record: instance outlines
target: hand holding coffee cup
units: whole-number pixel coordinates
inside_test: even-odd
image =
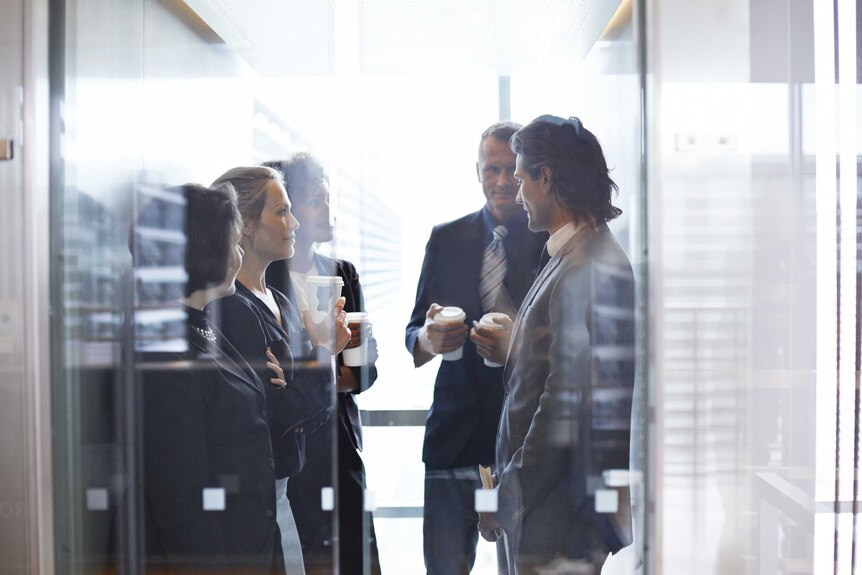
[[[453,322],[437,321],[437,316],[445,308],[433,302],[427,311],[425,323],[418,336],[426,349],[435,355],[444,354],[460,349],[465,341],[468,332],[467,327],[463,322]]]
[[[339,297],[332,311],[319,322],[314,321],[314,312],[308,309],[303,310],[302,315],[306,330],[314,346],[322,346],[334,354],[341,352],[351,340],[351,332],[349,328],[346,313],[342,310],[347,300],[343,297]]]
[[[347,345],[351,339],[351,332],[347,318],[347,314],[343,310],[345,298],[341,297],[337,308],[338,311],[335,320],[336,327],[335,334],[335,348],[334,353],[340,353]]]
[[[474,321],[470,336],[471,340],[476,344],[477,351],[484,359],[485,365],[489,367],[502,367],[505,362],[513,324],[508,315],[496,312],[489,312],[482,316],[479,322]]]
[[[320,323],[331,314],[335,307],[337,302],[341,296],[342,288],[344,284],[343,279],[339,276],[308,276],[306,283],[306,290],[311,318],[314,323]]]
[[[370,331],[370,324],[367,312],[350,312],[346,314],[348,323],[348,327],[351,333],[351,337],[342,353],[344,365],[351,367],[362,366],[368,364],[369,360],[369,344],[368,340]]]
[[[435,326],[434,330],[449,330],[454,324],[460,332],[462,328],[466,328],[464,322],[466,319],[466,314],[461,308],[454,306],[446,306],[439,310],[434,317]],[[461,359],[463,354],[463,342],[466,338],[466,329],[463,329],[464,333],[457,338],[458,344],[455,348],[442,353],[443,359],[447,361],[456,361]],[[451,337],[454,333],[450,332],[450,339],[456,339]],[[444,335],[447,332],[443,331]]]
[[[361,344],[364,333],[370,324],[366,312],[347,312],[348,327],[351,333],[351,338],[344,350],[358,348]]]
[[[345,349],[350,349],[358,346],[361,344],[367,346],[367,363],[372,364],[376,362],[379,357],[377,343],[373,336],[373,326],[370,320],[357,322],[351,318],[351,313],[366,313],[364,312],[348,312],[348,326],[351,331],[351,339]]]

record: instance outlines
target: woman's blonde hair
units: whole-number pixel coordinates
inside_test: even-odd
[[[273,181],[283,186],[284,182],[283,176],[278,171],[268,167],[260,166],[250,166],[248,167],[238,167],[228,170],[213,182],[212,187],[217,188],[227,185],[232,186],[236,192],[237,198],[237,206],[244,222],[255,222],[259,219],[265,205],[267,188]]]

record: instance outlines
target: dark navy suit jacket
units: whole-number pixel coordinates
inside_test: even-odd
[[[503,400],[502,368],[488,368],[468,336],[462,359],[457,361],[442,361],[436,378],[433,403],[426,420],[423,460],[428,469],[443,469],[493,463],[495,439]],[[463,308],[468,326],[483,315],[479,292],[479,283],[484,252],[492,237],[491,216],[483,209],[456,220],[434,227],[428,243],[417,290],[416,303],[406,330],[406,347],[412,353],[430,303]],[[504,283],[516,307],[520,305],[532,283],[547,233],[535,234],[528,230],[526,213],[521,213],[506,223],[510,233],[504,240],[507,256],[507,273]]]

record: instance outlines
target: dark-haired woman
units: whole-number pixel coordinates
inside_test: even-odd
[[[287,370],[287,386],[269,392],[268,403],[275,461],[278,523],[281,531],[284,560],[288,575],[304,574],[302,550],[286,491],[288,478],[297,475],[304,465],[306,435],[326,423],[334,401],[334,357],[351,339],[343,309],[344,298],[340,299],[331,315],[319,323],[313,323],[306,310],[303,320],[284,294],[266,283],[264,274],[271,263],[294,256],[295,230],[299,225],[291,212],[291,205],[280,173],[267,167],[239,167],[228,171],[214,182],[214,186],[229,184],[236,190],[243,223],[241,244],[245,252],[243,264],[237,276],[235,295],[219,301],[220,322],[227,337],[253,366],[265,364],[265,350],[270,347]]]
[[[375,574],[380,572],[376,537],[371,512],[364,511],[365,470],[360,454],[362,447],[362,428],[355,396],[369,388],[377,378],[375,363],[377,349],[374,337],[369,337],[369,361],[367,366],[349,368],[339,361],[337,385],[337,404],[338,420],[334,429],[330,426],[321,429],[308,438],[308,448],[318,454],[291,483],[289,491],[305,553],[328,559],[332,548],[332,515],[322,511],[315,495],[324,487],[333,484],[333,430],[335,434],[338,498],[338,548],[340,571],[343,575]],[[280,287],[300,309],[306,306],[306,278],[314,275],[339,276],[344,280],[345,312],[365,311],[359,276],[354,265],[348,261],[332,259],[314,251],[318,244],[333,241],[330,212],[328,176],[320,161],[309,153],[299,152],[280,162],[269,162],[265,165],[281,170],[288,183],[287,190],[293,205],[293,213],[301,225],[296,231],[295,255],[289,260],[271,265],[267,272],[268,283]],[[364,571],[367,557],[370,571]]]
[[[194,185],[186,185],[169,191],[185,201],[184,213],[186,286],[184,296],[176,305],[186,316],[185,351],[165,353],[150,352],[139,355],[143,408],[143,462],[145,533],[148,567],[161,572],[271,572],[281,561],[275,552],[278,533],[275,518],[273,461],[268,428],[265,388],[285,385],[283,372],[272,354],[265,384],[210,322],[204,306],[216,299],[230,295],[244,255],[239,245],[241,221],[230,189],[214,190]]]

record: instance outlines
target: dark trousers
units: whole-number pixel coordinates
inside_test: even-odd
[[[364,510],[364,467],[358,453],[349,445],[339,444],[339,450],[346,450],[338,457],[343,466],[338,471],[338,518],[340,575],[380,575],[380,569],[378,552],[372,514]],[[348,466],[343,463],[352,459],[355,465]]]
[[[475,562],[478,537],[478,514],[475,510],[475,490],[482,487],[477,467],[442,470],[426,470],[425,479],[424,514],[423,526],[425,563],[428,575],[461,575],[469,573]]]
[[[342,422],[336,423],[337,434],[337,468],[333,468],[331,425],[327,425],[307,437],[306,451],[309,455],[304,470],[290,479],[288,492],[302,545],[306,571],[307,575],[321,575],[334,573],[333,545],[338,545],[339,562],[341,575],[378,575],[380,571],[378,552],[372,514],[364,510],[364,490],[365,486],[364,467],[360,455],[352,445]],[[322,511],[320,507],[321,487],[331,487],[334,479],[337,483],[337,517],[330,511]],[[334,536],[336,519],[338,523],[338,541]]]

